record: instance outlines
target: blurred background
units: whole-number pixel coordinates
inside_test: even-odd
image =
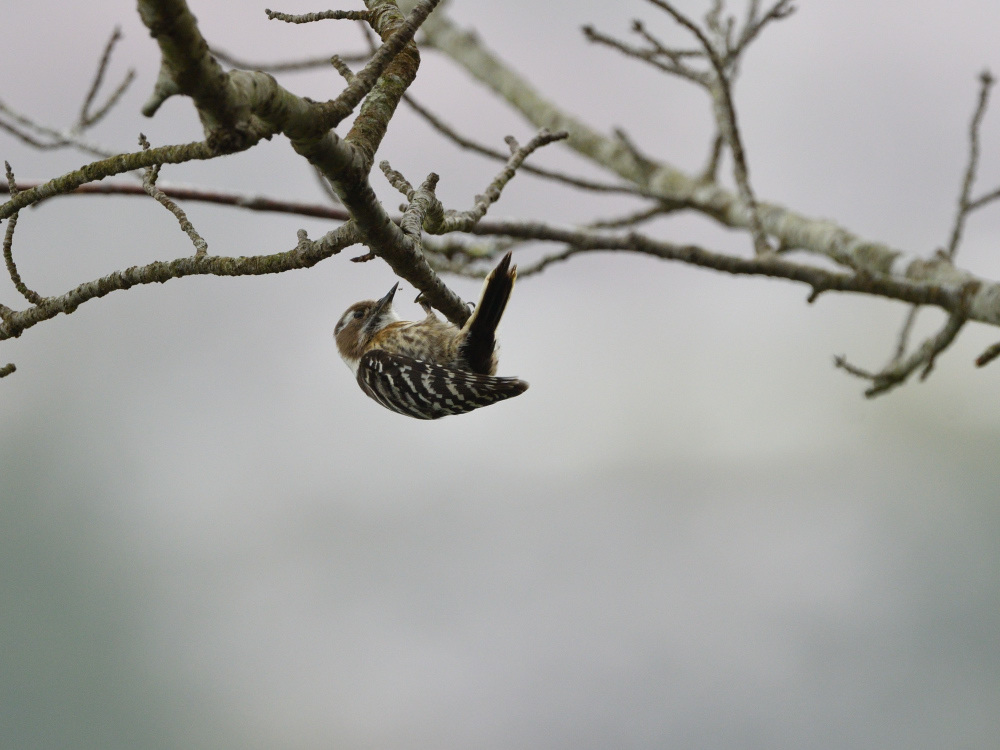
[[[425,424],[387,412],[362,394],[334,350],[331,327],[350,302],[382,295],[395,280],[384,263],[350,264],[357,247],[310,270],[257,278],[191,278],[114,293],[0,343],[0,362],[19,366],[0,391],[0,748],[859,748],[993,748],[1000,729],[1000,399],[1000,364],[979,371],[972,361],[1000,331],[970,323],[928,379],[869,402],[861,382],[832,367],[834,354],[876,369],[892,354],[905,305],[831,292],[807,306],[808,289],[788,282],[734,277],[642,257],[593,253],[520,281],[501,327],[501,372],[531,382],[525,396],[467,415]],[[995,0],[810,2],[763,34],[746,59],[735,95],[757,195],[923,256],[947,242],[967,153],[967,132],[982,69],[1000,70]],[[621,125],[644,151],[693,172],[703,166],[712,125],[704,93],[584,41],[583,23],[626,39],[634,17],[665,39],[687,43],[664,14],[645,2],[451,2],[448,12],[559,104],[604,132]],[[45,125],[72,124],[108,35],[119,24],[125,34],[108,71],[111,86],[132,66],[139,76],[117,110],[89,138],[128,152],[142,130],[155,146],[202,137],[190,102],[172,98],[151,121],[138,114],[154,83],[159,53],[129,1],[92,4],[4,3],[1,100]],[[51,295],[118,269],[192,252],[173,217],[147,198],[61,198],[20,214],[14,253],[27,285]],[[224,50],[259,62],[366,49],[353,23],[292,26],[266,20],[261,3],[190,0],[206,38]],[[244,155],[163,169],[161,181],[307,201],[323,200],[310,168],[279,137]],[[455,149],[403,107],[379,153],[415,183],[436,170],[445,205],[466,209],[499,170],[496,164]],[[507,133],[525,142],[535,131],[434,51],[425,53],[413,95],[463,132],[500,148]],[[216,255],[269,253],[293,248],[298,227],[320,237],[329,223],[185,203],[184,208]],[[565,224],[618,215],[636,203],[580,194],[520,174],[489,214]],[[1000,206],[973,216],[957,262],[988,278],[1000,278]],[[1,133],[2,154],[22,181],[55,177],[90,160],[80,152],[38,152]],[[649,230],[664,239],[750,253],[750,238],[680,215]],[[1000,184],[1000,102],[985,119],[978,195]],[[326,99],[342,86],[332,69],[281,78],[296,93]],[[535,163],[601,176],[558,144],[532,156]],[[391,209],[401,200],[377,173],[372,181]],[[701,17],[708,0],[677,0],[682,11]],[[327,8],[298,0],[274,9],[300,13]],[[943,316],[923,312],[918,333],[932,333]],[[456,278],[454,288],[473,299],[480,284]],[[24,305],[6,280],[0,302]],[[406,288],[401,313],[419,315]]]

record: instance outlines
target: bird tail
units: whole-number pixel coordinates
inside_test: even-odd
[[[478,304],[463,328],[467,334],[462,345],[462,355],[472,371],[484,374],[492,374],[495,370],[496,330],[510,297],[517,274],[516,266],[511,266],[511,252],[508,252],[486,278]]]

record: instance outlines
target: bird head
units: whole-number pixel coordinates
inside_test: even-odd
[[[356,370],[358,361],[375,334],[390,324],[400,320],[392,306],[392,301],[398,286],[398,281],[383,298],[374,301],[370,300],[358,302],[350,306],[340,318],[334,330],[334,336],[339,353],[351,368]]]

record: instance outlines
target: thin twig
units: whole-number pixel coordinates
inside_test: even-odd
[[[120,39],[122,35],[120,26],[114,28],[114,31],[106,44],[93,80],[82,104],[79,116],[79,123],[84,126],[89,120],[90,108],[103,81],[113,48]]]
[[[980,88],[977,105],[969,127],[969,156],[959,198],[955,219],[945,255],[949,260],[953,260],[958,249],[968,215],[973,210],[970,198],[976,175],[980,154],[980,128],[988,106],[989,96],[994,80],[989,71],[984,71],[980,76]]]
[[[146,193],[173,214],[179,223],[181,228],[193,243],[196,256],[203,256],[207,254],[207,242],[202,238],[181,208],[160,190],[155,185],[159,173],[160,165],[154,165],[147,168],[143,180],[143,187]],[[139,142],[143,150],[148,150],[150,145],[144,134],[139,134]]]
[[[929,338],[909,357],[897,362],[877,373],[871,373],[852,365],[842,356],[835,357],[835,365],[853,375],[871,381],[872,385],[865,393],[866,397],[872,398],[888,391],[905,382],[912,373],[921,368],[920,380],[926,380],[933,368],[937,356],[951,344],[965,323],[967,319],[961,311],[951,313],[946,323],[937,334]]]
[[[725,140],[721,133],[717,132],[713,139],[706,165],[701,174],[701,180],[708,182],[714,182],[717,180],[718,170],[725,144]]]
[[[42,301],[41,295],[27,287],[21,278],[12,255],[13,239],[19,213],[15,212],[8,219],[3,245],[3,253],[8,273],[16,289],[29,303],[37,305]],[[5,161],[6,176],[10,192],[12,196],[17,194],[18,190],[12,169],[9,163]]]
[[[625,148],[634,161],[646,170],[654,163],[652,159],[646,156],[633,139],[624,128],[618,127],[612,130],[616,138]]]
[[[969,206],[970,212],[978,209],[1000,198],[1000,187],[974,200],[970,201]]]
[[[337,55],[332,55],[329,60],[329,62],[340,75],[349,83],[353,80],[354,76],[353,72],[341,58]]]
[[[5,130],[32,147],[45,150],[69,147],[74,147],[88,154],[102,158],[107,158],[115,154],[114,150],[91,143],[80,138],[78,130],[59,130],[38,124],[28,117],[0,101],[0,113],[11,122],[0,121],[0,129]]]
[[[988,107],[989,96],[994,80],[989,71],[984,71],[980,76],[980,88],[976,107],[969,128],[969,155],[957,204],[956,213],[947,249],[939,252],[940,256],[949,262],[953,261],[961,241],[968,216],[976,207],[970,198],[974,184],[980,158],[980,132],[982,122]],[[900,332],[896,352],[886,369],[889,370],[903,361],[908,342],[909,336],[919,311],[919,306],[913,306],[909,311]],[[976,362],[981,366],[993,359],[984,354]]]
[[[615,218],[594,220],[586,225],[589,229],[610,229],[636,226],[650,220],[667,214],[677,210],[682,207],[662,202],[641,210]]]
[[[500,151],[481,144],[464,136],[414,99],[410,94],[404,94],[403,99],[416,113],[427,121],[429,125],[461,148],[475,152],[498,161],[506,162],[509,156]],[[531,174],[575,187],[596,192],[615,193],[649,197],[647,192],[633,186],[597,182],[530,165],[523,165],[522,170]]]
[[[912,306],[909,310],[906,318],[900,331],[896,350],[890,364],[895,363],[901,360],[905,354],[911,332],[919,310],[919,306]]]
[[[672,16],[676,22],[689,30],[701,43],[716,74],[709,88],[713,101],[717,124],[729,147],[734,162],[733,169],[738,191],[747,211],[756,254],[761,255],[771,251],[758,211],[757,203],[749,179],[749,172],[737,121],[737,117],[726,67],[727,63],[699,26],[678,11],[667,0],[648,0]]]
[[[4,130],[32,148],[43,150],[58,148],[68,144],[65,142],[47,142],[39,140],[27,132],[0,119],[0,129]]]
[[[978,288],[979,284],[972,282],[963,287],[960,291],[957,305],[949,311],[949,317],[944,326],[933,336],[925,340],[921,346],[908,357],[903,357],[902,352],[906,344],[902,340],[896,356],[885,368],[875,374],[849,364],[844,356],[835,357],[835,365],[853,375],[871,381],[873,385],[864,394],[869,398],[882,394],[905,382],[914,371],[921,370],[920,379],[925,380],[933,369],[938,355],[950,346],[968,319],[968,304],[972,295]],[[904,326],[904,332],[908,335],[915,307]]]
[[[136,74],[134,70],[130,69],[118,87],[113,91],[104,104],[99,108],[97,112],[93,113],[84,124],[85,127],[89,127],[101,120],[119,101],[135,78]]]
[[[237,57],[230,53],[213,47],[212,54],[220,61],[234,68],[274,73],[301,72],[325,67],[330,64],[331,55],[307,58],[295,61],[263,62],[252,61]],[[338,53],[338,58],[347,63],[366,63],[370,58],[370,53],[356,53],[350,54]]]
[[[104,148],[80,139],[80,134],[101,120],[119,101],[135,77],[135,70],[129,70],[123,80],[96,112],[90,112],[104,79],[114,47],[121,37],[120,29],[116,28],[106,45],[93,80],[84,100],[76,123],[70,129],[61,131],[38,123],[0,102],[0,113],[7,117],[10,122],[0,121],[0,127],[34,148],[47,150],[72,146],[92,155],[107,158],[115,153],[112,149]]]
[[[759,7],[759,0],[752,0],[748,6],[747,17],[737,41],[729,49],[728,56],[736,59],[744,50],[760,33],[768,23],[789,17],[795,10],[791,0],[778,0],[763,16],[758,18],[756,14]]]
[[[704,52],[700,49],[689,49],[668,47],[661,42],[647,30],[644,24],[639,20],[633,20],[632,25],[632,30],[649,44],[652,51],[669,59],[677,63],[683,60],[691,58],[704,58]]]
[[[510,149],[511,153],[504,167],[482,194],[476,195],[473,207],[463,212],[448,212],[441,224],[436,227],[429,226],[428,231],[438,234],[460,231],[468,231],[484,217],[492,204],[498,201],[504,188],[510,181],[528,156],[538,149],[550,143],[565,139],[569,135],[564,131],[553,133],[543,128],[525,146],[521,147],[511,135],[505,139]]]
[[[508,251],[525,243],[527,241],[505,238],[478,238],[452,234],[454,235],[434,236],[425,235],[422,240],[422,249],[428,257],[429,262],[435,263],[435,270],[463,276],[472,276],[469,262],[500,257]]]
[[[634,46],[598,31],[594,27],[587,25],[582,28],[583,34],[588,40],[617,50],[626,55],[651,65],[664,72],[691,80],[702,85],[706,83],[704,74],[685,64],[684,59],[692,53],[688,51],[672,50],[663,46],[650,35],[637,20],[633,25],[633,29],[640,33],[651,44],[650,48],[644,49]]]
[[[482,194],[476,195],[473,208],[462,212],[450,210],[446,211],[434,193],[439,177],[433,172],[421,187],[415,190],[401,173],[392,169],[388,161],[383,160],[379,165],[391,185],[406,197],[409,202],[399,226],[408,235],[419,241],[421,228],[433,234],[445,234],[458,231],[468,231],[484,217],[489,207],[499,199],[503,190],[527,157],[540,147],[567,137],[566,132],[552,133],[543,129],[522,148],[511,135],[505,139],[511,152],[505,166]]]
[[[263,196],[255,196],[179,186],[165,186],[158,184],[156,188],[173,199],[232,206],[254,211],[280,213],[342,221],[350,219],[350,215],[346,210],[321,204],[284,201]],[[102,182],[80,185],[70,192],[58,193],[51,197],[83,195],[108,195],[143,196],[147,195],[142,185],[116,182]],[[22,190],[35,188],[44,183],[28,182],[22,184]],[[9,192],[9,186],[4,182],[0,182],[0,194]]]
[[[301,24],[314,22],[322,20],[341,20],[368,21],[371,16],[369,11],[341,10],[332,10],[298,15],[279,12],[265,9],[265,13],[270,20],[277,20],[295,24]]]
[[[388,160],[383,160],[379,165],[381,171],[382,171],[390,185],[404,196],[408,201],[413,199],[414,189],[412,185],[408,182],[403,174],[392,168]]]
[[[84,130],[101,120],[114,106],[125,92],[135,77],[135,71],[130,69],[123,80],[111,94],[103,105],[95,112],[90,111],[104,78],[114,47],[122,37],[121,28],[116,27],[106,45],[99,63],[94,79],[81,107],[77,129]]]
[[[978,367],[982,367],[988,364],[1000,356],[1000,341],[988,347],[975,361],[975,363]]]

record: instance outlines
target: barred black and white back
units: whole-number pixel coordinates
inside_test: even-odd
[[[497,377],[460,370],[376,349],[368,352],[360,358],[357,373],[357,381],[365,393],[386,408],[401,414],[420,419],[435,419],[445,416],[465,413],[523,393],[528,387],[528,383],[513,377]]]

